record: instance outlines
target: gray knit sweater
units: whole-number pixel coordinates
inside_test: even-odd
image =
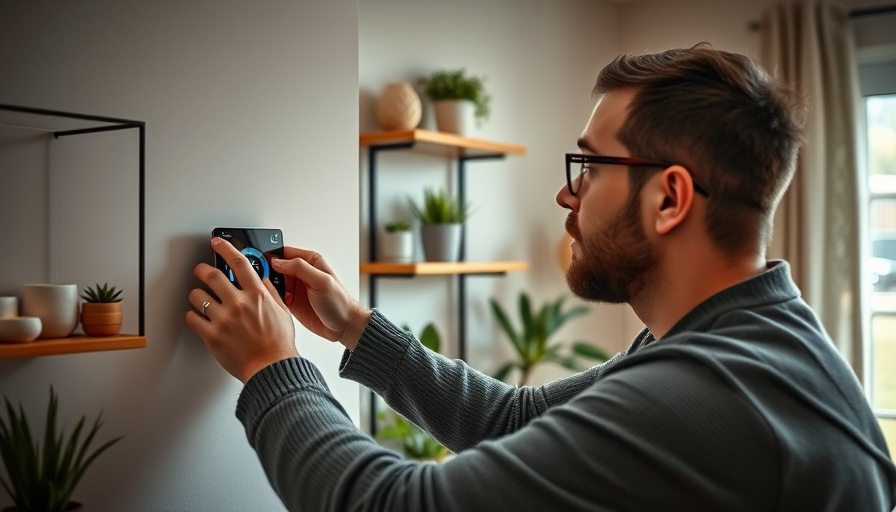
[[[896,503],[896,472],[880,430],[859,385],[793,284],[787,263],[778,262],[762,275],[717,294],[690,312],[658,343],[644,330],[626,351],[599,367],[541,387],[513,387],[494,380],[464,364],[427,351],[414,338],[375,312],[355,351],[344,356],[340,374],[376,391],[389,405],[427,429],[457,455],[443,464],[408,462],[358,430],[332,395],[315,365],[303,358],[283,360],[264,369],[249,381],[239,399],[237,414],[275,490],[291,511],[641,511],[664,510],[713,511],[890,511]]]

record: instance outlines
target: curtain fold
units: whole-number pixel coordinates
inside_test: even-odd
[[[816,312],[839,350],[861,379],[863,375],[862,280],[864,276],[860,248],[858,146],[857,128],[860,99],[855,49],[847,8],[826,0],[777,1],[765,10],[761,23],[761,61],[769,72],[807,94],[810,106],[806,129],[807,138],[799,157],[798,167],[791,186],[783,198],[776,215],[774,237],[769,257],[784,258],[791,262],[795,279],[805,299]]]

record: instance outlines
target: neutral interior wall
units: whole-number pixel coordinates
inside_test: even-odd
[[[198,284],[191,272],[198,261],[212,261],[207,236],[218,225],[281,227],[286,242],[322,251],[351,290],[358,290],[358,152],[358,9],[356,1],[277,1],[252,4],[233,0],[163,1],[28,2],[15,0],[0,2],[0,102],[136,119],[146,121],[146,349],[0,361],[0,393],[23,403],[30,414],[42,419],[50,384],[60,395],[62,416],[70,426],[80,414],[92,418],[103,409],[105,422],[99,437],[127,436],[96,462],[74,494],[92,511],[145,511],[282,510],[233,413],[241,385],[220,368],[198,338],[184,325],[188,291]],[[83,286],[99,280],[122,283],[130,313],[124,329],[134,329],[136,201],[136,135],[123,134],[90,135],[53,142],[32,132],[2,129],[0,141],[0,230],[6,235],[0,271],[0,294],[18,294],[23,280],[73,282]],[[340,349],[299,329],[298,348],[319,365],[336,395],[358,423],[358,387],[336,376]],[[5,493],[0,493],[0,508],[9,504]]]

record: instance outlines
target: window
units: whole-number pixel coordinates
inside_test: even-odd
[[[860,78],[864,97],[866,184],[866,239],[870,241],[866,250],[866,268],[870,271],[871,295],[866,302],[869,331],[865,351],[867,360],[865,382],[867,393],[873,409],[879,419],[892,455],[896,457],[896,71],[896,51],[892,52],[889,59],[861,63]]]

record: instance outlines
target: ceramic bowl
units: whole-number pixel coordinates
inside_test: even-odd
[[[35,340],[41,332],[42,323],[39,317],[28,316],[0,318],[0,342],[17,343],[26,343]]]

